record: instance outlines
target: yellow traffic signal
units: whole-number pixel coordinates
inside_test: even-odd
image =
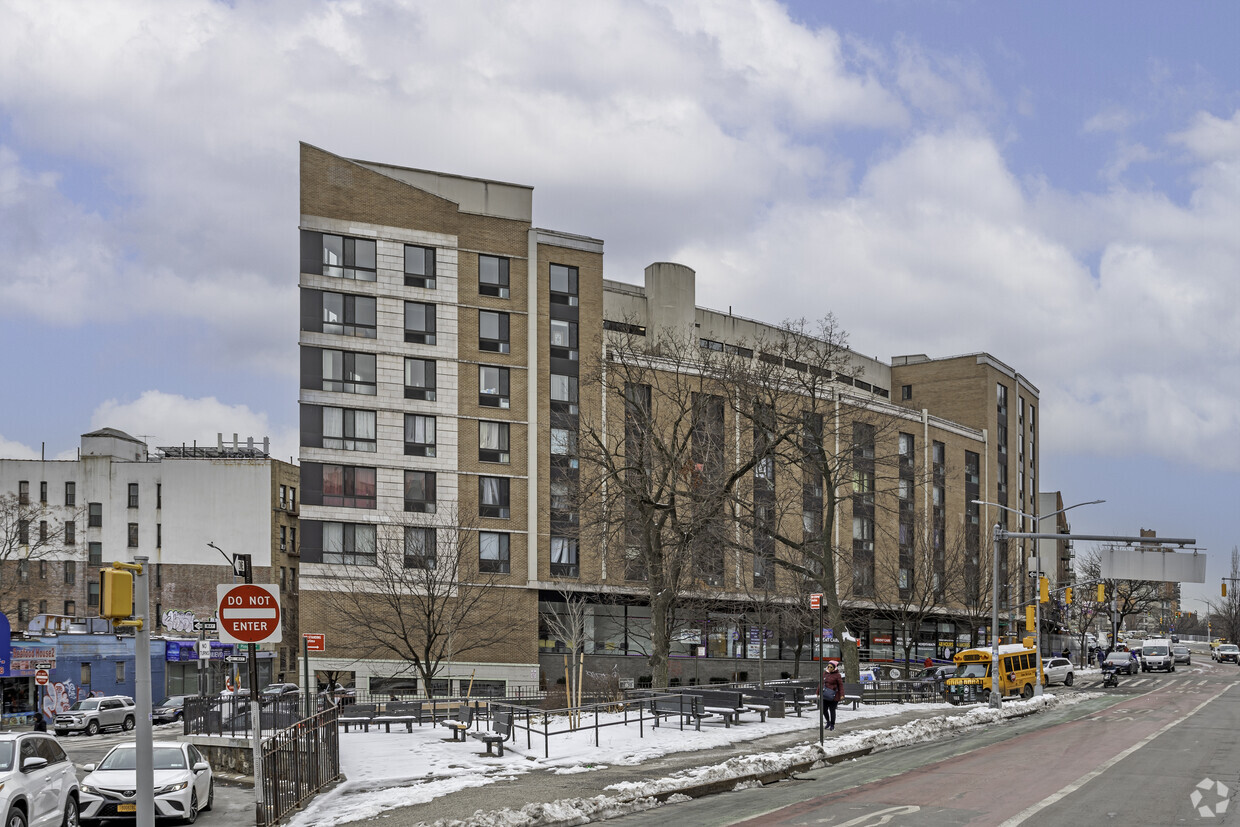
[[[1105,584],[1099,583],[1097,586],[1097,603],[1105,603],[1106,599],[1106,591]]]
[[[1065,592],[1065,604],[1069,605],[1072,603],[1073,593],[1073,587],[1066,587]]]
[[[1221,596],[1225,598],[1227,595],[1227,585],[1225,581],[1221,585]]]
[[[1047,577],[1039,577],[1039,602],[1044,603],[1049,602],[1049,582]]]
[[[1025,606],[1026,616],[1026,631],[1036,631],[1035,609],[1033,606]]]
[[[128,571],[105,568],[100,571],[100,616],[104,618],[125,619],[132,617],[133,611],[133,574]]]

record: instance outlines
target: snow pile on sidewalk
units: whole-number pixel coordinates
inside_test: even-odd
[[[604,813],[617,814],[660,806],[657,796],[698,785],[762,775],[863,749],[880,750],[932,739],[946,733],[1036,711],[1055,703],[1075,703],[1089,696],[1075,694],[1061,698],[1049,694],[1026,701],[1006,701],[1002,709],[977,708],[963,714],[939,714],[895,727],[833,734],[821,750],[817,744],[818,724],[816,714],[748,723],[732,727],[704,726],[701,732],[667,723],[653,729],[647,719],[641,734],[636,724],[599,728],[597,748],[592,727],[550,738],[550,758],[544,757],[542,740],[535,737],[527,748],[525,733],[517,731],[517,745],[506,745],[504,758],[488,757],[475,742],[454,742],[442,728],[423,726],[408,732],[341,733],[341,769],[348,780],[321,796],[292,820],[291,827],[326,827],[376,817],[392,809],[424,803],[441,796],[543,770],[560,774],[581,773],[619,765],[638,765],[670,753],[704,750],[784,732],[802,733],[808,743],[787,750],[747,756],[665,778],[614,787],[617,795],[532,804],[518,811],[478,812],[467,824],[506,827],[580,823]],[[881,718],[909,709],[895,705],[875,705],[840,712],[840,722]],[[918,710],[941,712],[957,708],[945,704],[919,705]]]

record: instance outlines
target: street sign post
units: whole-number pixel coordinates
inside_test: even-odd
[[[325,651],[325,634],[321,633],[306,633],[302,635],[306,642],[306,649],[309,651],[316,651],[321,652]]]
[[[244,663],[248,660],[246,655],[227,655],[224,660],[229,663]]]
[[[215,631],[217,628],[217,622],[213,620],[197,620],[193,622],[193,631]]]
[[[40,686],[46,686],[49,681],[49,672],[45,669],[38,669],[35,673],[35,683]]]
[[[197,642],[198,652],[198,658],[201,660],[210,660],[211,656],[211,641],[205,640],[200,640]]]

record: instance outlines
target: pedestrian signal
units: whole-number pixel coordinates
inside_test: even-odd
[[[99,613],[102,618],[125,619],[133,616],[133,575],[128,571],[105,568],[100,571],[100,604]]]

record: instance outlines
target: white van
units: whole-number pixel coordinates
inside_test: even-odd
[[[1171,648],[1171,642],[1167,639],[1148,639],[1143,642],[1141,658],[1142,662],[1142,670],[1147,672],[1156,670],[1175,671],[1174,653]]]

